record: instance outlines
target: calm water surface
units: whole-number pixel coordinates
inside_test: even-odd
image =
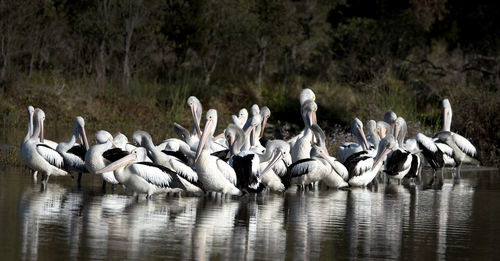
[[[76,179],[51,177],[46,191],[41,191],[39,182],[33,180],[25,168],[0,164],[0,251],[2,260],[58,260],[81,259],[113,260],[130,259],[169,259],[276,260],[331,259],[486,260],[497,260],[500,255],[500,171],[464,170],[461,179],[454,179],[449,172],[432,182],[430,173],[424,173],[423,183],[415,186],[394,184],[346,191],[319,189],[303,192],[292,189],[283,195],[267,194],[237,199],[174,197],[156,196],[150,201],[122,193],[121,187],[103,194],[99,177],[84,176],[82,189],[77,188]]]

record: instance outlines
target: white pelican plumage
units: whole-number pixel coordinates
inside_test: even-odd
[[[348,158],[344,164],[347,169],[349,173],[348,183],[352,186],[365,186],[369,184],[374,178],[377,174],[381,168],[384,160],[389,152],[397,147],[397,143],[391,133],[381,140],[378,148],[377,155],[374,157],[370,156],[366,151],[359,152],[352,155]]]
[[[442,102],[443,110],[443,127],[441,131],[434,136],[434,140],[437,142],[446,144],[453,150],[453,154],[451,155],[459,169],[457,173],[460,173],[460,169],[462,164],[470,164],[479,165],[478,153],[476,149],[469,140],[458,134],[450,131],[451,125],[452,116],[452,112],[451,105],[448,99],[444,99]]]
[[[153,193],[184,190],[185,188],[179,179],[177,175],[170,170],[166,168],[156,164],[144,161],[146,157],[146,149],[142,147],[138,147],[128,155],[102,169],[96,171],[96,173],[100,173],[114,171],[115,178],[122,184],[123,184],[137,193],[147,193],[146,199],[151,199]]]
[[[27,149],[25,145],[28,140],[30,139],[33,134],[33,124],[34,110],[35,110],[33,106],[28,106],[27,109],[27,120],[28,118],[27,125],[27,132],[23,139],[21,141],[20,146],[20,150],[22,155],[27,152],[24,151]],[[30,169],[30,173],[31,171],[33,175],[36,179],[37,172]]]
[[[311,158],[302,159],[294,163],[290,166],[291,180],[292,184],[303,186],[309,184],[322,180],[329,187],[339,188],[348,186],[348,184],[345,180],[347,179],[348,175],[347,169],[338,161],[333,157],[330,156],[326,148],[326,137],[323,131],[316,123],[311,128],[316,136],[318,142],[311,150]]]
[[[105,167],[112,162],[108,160],[103,156],[105,152],[111,150],[114,146],[113,137],[108,131],[101,130],[96,133],[96,138],[97,144],[89,148],[85,156],[85,165],[90,174],[98,174],[97,171]],[[113,185],[120,183],[116,179],[113,172],[112,171],[106,172],[99,174],[103,179],[103,191],[105,188],[106,181],[107,182]],[[113,160],[113,161],[118,159],[127,155],[129,153],[121,152],[121,155],[117,155]],[[122,150],[117,149],[117,152]]]
[[[232,115],[232,123],[236,125],[240,128],[243,128],[244,125],[248,119],[248,113],[247,109],[244,108],[239,111],[238,116],[234,115]]]
[[[316,121],[316,116],[317,106],[315,102],[311,100],[307,100],[303,105],[301,111],[302,117],[305,125],[304,134],[302,137],[298,138],[293,147],[291,152],[292,158],[292,162],[296,162],[296,161],[310,157],[310,151],[312,147],[311,144],[314,138],[313,132],[309,129]]]
[[[395,129],[395,124],[397,117],[397,115],[391,110],[384,114],[384,122],[388,123],[391,127],[392,132],[390,133],[394,136],[396,136]]]
[[[78,185],[81,185],[81,181],[82,173],[87,173],[88,171],[85,165],[85,155],[89,147],[84,127],[84,120],[80,115],[75,118],[72,134],[68,141],[59,143],[56,149],[62,156],[64,160],[65,166],[66,171],[74,171],[79,173],[78,180]],[[75,144],[78,137],[80,138],[82,145],[78,144]]]
[[[241,191],[234,186],[237,184],[236,175],[233,168],[225,162],[214,156],[210,155],[210,151],[208,148],[213,141],[213,135],[217,121],[217,114],[216,110],[212,109],[207,112],[207,119],[203,133],[196,152],[195,163],[195,168],[197,171],[199,180],[203,185],[204,189],[209,192],[221,192],[224,194],[237,195],[241,195]]]
[[[365,134],[363,130],[363,123],[356,117],[351,124],[351,132],[356,138],[358,142],[357,143],[351,142],[345,142],[338,148],[337,152],[337,156],[340,162],[345,162],[347,158],[353,154],[366,150],[368,150],[368,142],[366,138]]]
[[[266,150],[260,161],[261,177],[260,175],[261,183],[271,191],[278,192],[284,192],[290,185],[290,173],[288,172],[288,168],[292,163],[290,152],[290,147],[288,143],[282,140],[272,140],[266,143]]]
[[[190,132],[180,125],[174,122],[174,131],[178,134],[180,138],[184,141],[190,146],[191,150],[196,150],[201,136],[200,122],[201,120],[203,108],[201,103],[198,98],[194,96],[190,96],[187,100],[187,104],[190,109],[192,116],[193,120],[193,124]]]
[[[250,192],[260,192],[258,190],[260,183],[260,159],[258,154],[250,150],[248,145],[250,142],[247,137],[255,132],[255,127],[258,123],[255,117],[253,117],[254,123],[250,125],[246,132],[245,132],[235,124],[229,124],[226,128],[224,134],[229,146],[230,154],[231,155],[228,162],[230,166],[234,169],[237,179],[236,187],[241,190],[244,190]]]
[[[142,131],[136,131],[132,136],[132,142],[137,145],[145,148],[155,164],[161,165],[177,175],[180,181],[186,189],[183,189],[187,192],[195,194],[203,194],[203,190],[200,188],[200,184],[198,181],[198,176],[196,172],[185,162],[184,163],[182,158],[178,158],[173,155],[167,154],[167,152],[160,151],[153,143],[152,138],[148,132]]]
[[[314,102],[316,97],[315,96],[314,92],[311,89],[307,88],[302,90],[299,96],[299,100],[301,109],[301,112],[303,106],[306,101],[312,101]],[[293,148],[295,144],[298,139],[299,138],[303,136],[307,127],[305,121],[304,123],[305,127],[304,128],[301,132],[290,139],[286,141],[290,144],[290,147]]]
[[[25,147],[26,147],[22,154],[28,166],[33,169],[42,173],[42,180],[41,185],[44,189],[51,175],[60,176],[71,176],[64,168],[64,159],[58,152],[47,145],[43,143],[44,139],[44,129],[43,125],[45,118],[44,112],[40,109],[35,109],[34,118],[35,128],[32,137],[26,141]]]

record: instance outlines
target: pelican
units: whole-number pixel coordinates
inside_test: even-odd
[[[278,192],[284,192],[290,185],[290,176],[287,170],[291,163],[290,146],[287,142],[280,140],[270,140],[266,145],[266,151],[262,156],[260,160],[260,165],[261,173],[260,175],[261,183],[271,191]]]
[[[104,153],[111,150],[115,146],[113,141],[113,137],[108,131],[101,130],[96,133],[96,138],[97,144],[89,148],[85,156],[85,165],[90,174],[98,174],[97,171],[105,167],[110,164],[110,160],[109,160],[104,157]],[[117,179],[115,178],[114,173],[110,171],[111,172],[105,172],[100,174],[103,179],[103,189],[104,191],[106,182],[114,185],[119,183]],[[125,152],[118,153],[120,149],[114,151],[119,154],[112,158],[108,156],[108,152],[106,156],[111,159],[111,162],[119,159],[129,154]]]
[[[303,120],[305,124],[304,135],[297,140],[292,148],[292,162],[296,162],[296,161],[310,157],[310,151],[312,147],[311,144],[313,140],[313,134],[309,127],[313,125],[312,124],[316,123],[316,116],[317,106],[315,102],[311,100],[307,100],[303,105],[301,111]]]
[[[144,162],[146,155],[146,149],[142,147],[138,147],[132,151],[132,153],[114,162],[102,169],[96,171],[97,174],[107,172],[114,171],[115,178],[121,183],[125,185],[136,193],[147,193],[146,199],[151,199],[153,193],[173,191],[172,189],[176,191],[185,189],[182,183],[179,179],[177,175],[167,168],[161,166],[150,162]]]
[[[82,173],[87,173],[88,171],[85,165],[85,155],[89,147],[84,127],[84,120],[80,115],[75,118],[72,135],[68,141],[59,143],[56,149],[62,156],[64,160],[65,168],[68,171],[75,171],[79,173],[78,178],[78,185],[81,186],[81,181]],[[78,137],[79,137],[83,145],[75,144]]]
[[[313,91],[311,89],[307,88],[302,90],[299,96],[299,101],[301,106],[308,100],[316,101],[315,100],[315,95]]]
[[[135,131],[132,137],[133,144],[144,147],[151,156],[154,163],[166,168],[171,172],[176,174],[179,178],[179,180],[183,185],[186,192],[197,194],[203,194],[203,191],[200,187],[198,180],[198,175],[193,169],[180,159],[174,156],[161,151],[153,144],[152,138],[148,132],[142,131]]]
[[[255,122],[256,117],[254,117],[254,123],[250,125],[246,132],[243,132],[236,124],[229,124],[224,133],[229,146],[230,152],[229,165],[234,169],[237,179],[236,187],[241,190],[245,190],[249,192],[259,192],[260,178],[260,159],[258,154],[248,149],[250,141],[247,138],[248,134],[253,133],[256,125],[261,124]]]
[[[395,122],[394,125],[394,132],[393,136],[394,136],[398,143],[399,147],[403,147],[404,139],[407,133],[407,126],[406,122],[403,117],[398,117]]]
[[[300,105],[301,107],[301,112],[303,106],[306,101],[315,101],[315,95],[313,91],[311,89],[307,88],[302,90],[299,96]],[[293,137],[287,141],[290,145],[291,148],[293,148],[295,144],[298,139],[299,138],[303,136],[305,132],[307,127],[308,127],[304,121],[305,128],[304,126],[304,128],[301,132]]]
[[[20,147],[21,154],[24,155],[26,149],[27,149],[25,145],[28,140],[30,139],[33,134],[33,118],[34,110],[35,110],[33,106],[28,106],[27,109],[27,114],[28,118],[27,125],[27,132],[23,139],[21,140]],[[31,171],[33,175],[36,179],[37,172],[30,169],[30,173]]]
[[[260,112],[262,120],[261,126],[256,130],[256,132],[258,135],[258,139],[256,139],[259,145],[261,144],[261,140],[263,140],[264,143],[263,137],[267,123],[268,120],[271,114],[271,113],[270,109],[266,106],[265,106],[261,108],[261,112]],[[265,146],[265,142],[263,145]]]
[[[35,126],[32,137],[26,141],[24,150],[22,154],[28,166],[33,169],[42,173],[42,180],[41,184],[42,188],[45,188],[51,175],[60,176],[71,176],[64,168],[64,159],[58,152],[47,145],[43,143],[44,139],[44,127],[45,113],[40,109],[35,109],[34,114],[34,120]]]
[[[338,148],[337,155],[340,162],[345,162],[347,158],[353,154],[366,150],[368,150],[368,143],[365,135],[363,129],[363,123],[356,117],[351,124],[351,129],[353,136],[355,136],[359,143],[349,142],[344,143]]]
[[[395,138],[398,143],[398,148],[390,152],[387,157],[387,160],[384,167],[385,167],[384,171],[388,177],[393,179],[397,179],[399,184],[401,183],[401,179],[408,175],[412,177],[416,177],[421,165],[421,161],[419,156],[403,148],[403,144],[407,131],[407,126],[406,122],[403,117],[398,117],[394,124],[394,133],[396,134]],[[390,182],[390,179],[387,181]]]
[[[244,125],[248,119],[248,111],[244,108],[240,110],[238,116],[234,115],[232,115],[232,123],[236,125],[240,128],[243,128]]]
[[[237,184],[236,175],[233,168],[225,162],[214,156],[210,155],[210,151],[208,148],[213,141],[213,135],[217,121],[217,114],[216,110],[212,109],[207,112],[207,119],[204,130],[197,149],[195,159],[195,168],[198,173],[198,177],[203,186],[206,191],[222,192],[224,194],[237,195],[241,195],[241,191],[234,186]]]
[[[470,164],[479,165],[480,161],[478,158],[478,154],[476,149],[469,140],[458,134],[450,131],[452,115],[452,111],[450,103],[448,99],[444,99],[442,102],[443,112],[443,126],[441,131],[434,136],[434,139],[436,142],[443,143],[449,146],[453,151],[452,157],[456,163],[458,167],[458,174],[460,174],[460,169],[462,164]]]
[[[190,108],[193,119],[193,125],[190,132],[180,125],[174,122],[174,130],[180,137],[184,141],[190,146],[191,150],[196,150],[201,134],[200,124],[202,113],[202,106],[200,101],[194,96],[190,96],[187,100],[187,104]]]
[[[388,134],[392,134],[393,133],[392,128],[390,124],[385,122],[386,121],[378,121],[376,124],[376,131],[378,135],[381,139],[385,138]]]
[[[332,187],[339,188],[348,186],[348,184],[345,180],[347,179],[348,175],[347,169],[339,162],[335,158],[330,156],[326,148],[326,137],[322,129],[317,124],[313,124],[311,128],[316,136],[318,142],[311,150],[311,158],[303,159],[296,162],[290,166],[291,180],[291,184],[296,184],[301,186],[323,180],[328,187]]]
[[[250,109],[251,117],[248,118],[242,129],[244,130],[249,129],[247,128],[251,125],[252,117],[253,119],[256,115],[260,115],[260,109],[258,105],[257,104],[253,104]]]
[[[367,126],[368,134],[370,134],[366,137],[367,139],[368,149],[373,149],[376,151],[378,147],[378,143],[380,142],[380,136],[378,135],[376,121],[373,120],[369,120],[366,125]]]
[[[397,136],[398,148],[389,153],[385,165],[385,172],[389,178],[397,179],[399,184],[402,178],[407,177],[412,178],[417,177],[421,164],[420,157],[408,150],[404,149],[403,145],[403,141],[405,137],[407,131],[407,127],[406,123],[402,117],[398,117],[395,123],[395,132]]]
[[[394,131],[395,131],[395,122],[397,118],[397,115],[391,110],[384,114],[384,122],[388,123],[391,127],[391,130]],[[392,132],[393,137],[394,136],[396,135],[395,132]]]
[[[190,166],[194,163],[195,152],[191,150],[191,149],[187,143],[182,140],[174,138],[169,138],[171,139],[164,140],[161,144],[156,146],[157,149],[162,151],[164,153],[173,156],[177,158],[186,164]]]
[[[378,148],[377,155],[374,157],[369,156],[368,153],[363,151],[352,155],[348,158],[344,164],[348,171],[349,175],[348,182],[350,186],[365,186],[371,182],[377,174],[382,166],[384,160],[389,152],[397,147],[397,143],[394,138],[390,133],[383,139],[381,141]]]
[[[421,133],[417,133],[415,137],[409,139],[404,143],[403,148],[414,153],[420,151],[425,160],[431,167],[435,171],[439,168],[444,167],[444,156],[442,151],[434,141],[430,138]]]

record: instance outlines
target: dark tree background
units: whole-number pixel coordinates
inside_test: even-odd
[[[192,94],[204,97],[217,94],[218,101],[233,111],[257,101],[273,106],[273,115],[278,119],[301,122],[288,111],[297,112],[296,97],[301,88],[309,87],[316,90],[323,119],[331,124],[346,124],[355,116],[379,119],[385,110],[391,109],[411,120],[429,126],[440,126],[439,100],[448,96],[454,106],[453,128],[467,135],[483,137],[482,147],[494,156],[499,154],[500,120],[498,116],[500,79],[500,6],[497,1],[477,0],[376,0],[372,1],[316,0],[218,0],[40,0],[24,1],[0,0],[0,84],[4,98],[20,94],[18,89],[44,78],[56,77],[90,86],[135,94],[147,91],[145,86],[152,83],[164,86],[153,96],[159,104],[179,105],[174,98]],[[179,83],[186,88],[177,89],[169,85]]]

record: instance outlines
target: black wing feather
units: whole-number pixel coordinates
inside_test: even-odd
[[[288,169],[290,173],[290,178],[293,177],[298,177],[303,175],[309,172],[309,168],[305,169],[304,169],[300,172],[298,172],[292,175],[291,171],[296,165],[307,162],[311,161],[315,161],[315,159],[308,158],[306,159],[302,159],[297,161],[289,166]]]
[[[184,163],[188,165],[189,165],[189,162],[187,157],[180,151],[172,151],[162,150],[162,152],[168,155],[175,157]]]
[[[111,162],[114,162],[130,154],[126,151],[122,150],[119,148],[113,148],[108,150],[103,153],[103,157]]]
[[[229,160],[230,154],[230,150],[229,149],[218,151],[211,153],[212,156],[215,156],[222,160],[227,162]]]
[[[85,161],[85,155],[87,151],[84,146],[77,144],[78,145],[74,145],[71,149],[66,152],[71,153],[77,156],[84,161]]]
[[[386,169],[383,171],[385,172],[389,175],[397,175],[403,168],[405,162],[410,154],[410,152],[403,151],[399,150],[394,150],[388,157],[386,163]]]

